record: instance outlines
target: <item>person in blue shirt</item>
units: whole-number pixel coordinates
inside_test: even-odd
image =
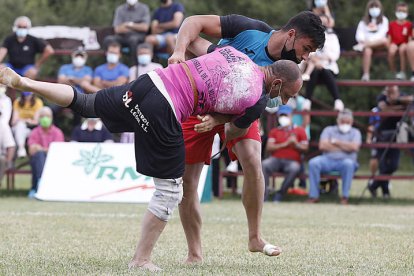
[[[159,8],[155,10],[151,24],[151,34],[146,37],[145,41],[153,45],[157,49],[165,49],[169,53],[173,52],[176,41],[176,37],[180,26],[184,18],[184,7],[181,3],[173,2],[173,0],[161,0],[161,4]]]
[[[246,54],[258,65],[268,65],[279,59],[289,60],[299,63],[303,60],[308,59],[310,53],[323,47],[325,40],[325,29],[319,17],[310,11],[304,11],[291,18],[280,30],[275,30],[264,22],[239,15],[230,15],[226,16],[208,15],[191,16],[185,19],[178,33],[176,46],[174,52],[170,58],[168,63],[177,63],[182,62],[190,55],[200,55],[205,54],[207,48],[216,47],[208,41],[199,37],[200,33],[216,38],[222,38],[219,45],[229,45]],[[212,143],[217,130],[214,126],[227,122],[230,118],[208,115],[200,118],[202,123],[196,117],[192,117],[182,125],[186,149],[186,164],[183,178],[184,184],[184,197],[179,207],[181,221],[186,235],[188,246],[187,263],[197,263],[203,260],[201,244],[201,222],[200,205],[197,193],[197,188],[202,167],[205,163],[209,164],[211,148],[196,146],[202,143]],[[242,199],[246,212],[249,234],[248,249],[252,252],[261,252],[270,256],[278,256],[282,250],[278,247],[270,244],[262,238],[260,231],[260,225],[264,193],[264,178],[261,163],[261,142],[258,123],[249,128],[247,135],[227,143],[229,152],[233,159],[238,159],[243,168],[244,176]],[[268,107],[274,107],[287,102],[287,98],[278,97],[268,102]],[[210,130],[201,136],[195,132],[195,128]],[[191,157],[196,154],[197,159]],[[190,145],[195,145],[192,149]]]

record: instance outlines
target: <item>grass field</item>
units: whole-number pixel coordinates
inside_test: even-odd
[[[164,269],[162,274],[171,275],[414,275],[414,182],[394,182],[392,193],[393,199],[388,202],[380,200],[372,201],[366,196],[360,204],[354,204],[365,183],[354,183],[350,206],[340,206],[334,198],[324,198],[320,204],[312,205],[302,203],[305,198],[295,197],[280,204],[265,203],[262,231],[267,240],[281,246],[284,251],[281,256],[271,258],[259,253],[252,254],[247,251],[247,230],[244,210],[239,198],[230,196],[224,200],[217,200],[202,205],[203,219],[203,243],[205,259],[203,265],[187,266],[181,264],[186,255],[185,238],[176,212],[157,245],[153,257],[154,261]],[[6,192],[2,188],[0,202],[0,275],[131,275],[143,273],[137,270],[129,271],[126,266],[134,251],[138,239],[140,220],[147,205],[42,202],[26,199],[26,191]]]

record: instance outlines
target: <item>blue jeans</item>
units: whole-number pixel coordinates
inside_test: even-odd
[[[319,192],[320,177],[321,173],[329,173],[335,171],[339,172],[341,176],[342,180],[342,196],[348,199],[353,177],[355,172],[358,167],[358,163],[350,159],[332,159],[322,155],[310,159],[309,164],[309,178],[310,188],[309,197],[315,199],[319,198]]]
[[[39,180],[42,174],[46,159],[47,153],[43,151],[37,151],[30,159],[30,163],[32,171],[32,190],[33,190],[37,191],[38,185]]]

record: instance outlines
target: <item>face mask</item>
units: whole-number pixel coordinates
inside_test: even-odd
[[[73,58],[72,62],[75,67],[83,67],[85,65],[86,61],[84,58],[78,56],[74,58]]]
[[[143,65],[148,65],[151,61],[151,55],[147,54],[141,54],[143,55],[138,55],[137,58],[138,64]]]
[[[17,28],[16,33],[17,36],[20,37],[26,37],[28,33],[28,29],[26,28]]]
[[[327,0],[315,0],[314,3],[317,8],[319,8],[323,7],[327,5]]]
[[[40,116],[39,122],[42,128],[49,128],[51,126],[52,122],[52,118],[45,116],[41,117]]]
[[[282,127],[286,127],[290,125],[291,123],[291,119],[289,117],[285,116],[280,116],[278,119],[279,125]]]
[[[378,7],[373,7],[369,9],[369,13],[371,17],[376,18],[380,15],[381,11],[382,10]]]
[[[408,14],[404,12],[396,12],[395,14],[397,19],[399,20],[403,20],[406,19]]]
[[[128,5],[133,6],[139,1],[137,0],[128,0],[126,1]]]
[[[285,44],[281,52],[281,59],[284,60],[290,60],[298,64],[300,63],[300,59],[299,61],[296,56],[296,52],[294,48],[295,39],[293,45],[293,46],[291,50],[287,51],[286,46],[287,39],[285,43]]]
[[[344,133],[348,133],[351,129],[353,127],[349,124],[339,124],[338,127],[340,131],[340,132]]]
[[[108,63],[110,63],[114,64],[118,63],[119,59],[119,56],[117,54],[109,53],[108,53],[106,57]]]

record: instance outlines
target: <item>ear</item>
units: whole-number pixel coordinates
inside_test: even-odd
[[[276,86],[282,82],[282,80],[280,79],[275,79],[272,81],[271,88],[277,87]]]
[[[291,38],[296,35],[296,30],[295,29],[291,29],[288,31],[288,35],[290,39]]]

